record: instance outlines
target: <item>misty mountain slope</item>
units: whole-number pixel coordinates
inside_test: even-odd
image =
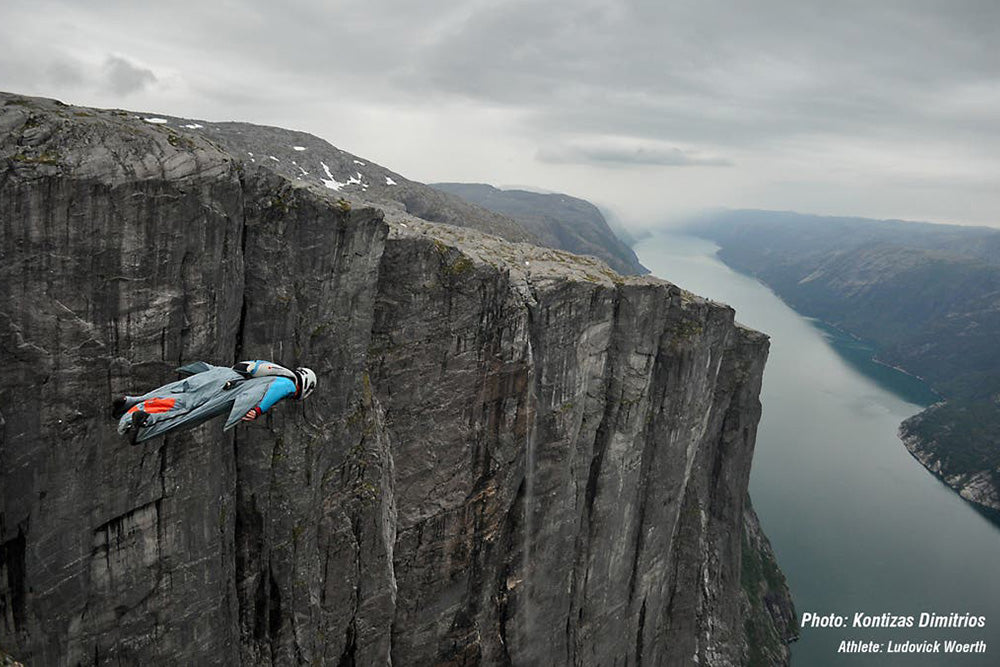
[[[328,196],[359,206],[376,206],[391,216],[404,214],[430,221],[477,229],[516,242],[524,241],[598,257],[623,274],[647,274],[630,249],[614,235],[597,209],[589,202],[561,195],[551,197],[524,192],[510,193],[518,204],[507,211],[441,187],[420,184],[368,160],[346,152],[308,133],[246,123],[198,121],[154,114],[140,114],[144,121],[172,133],[178,142],[191,135],[200,136],[243,160],[274,172],[306,187],[319,188]]]
[[[790,600],[745,498],[760,409],[758,394],[769,341],[735,323],[733,311],[654,278],[619,276],[596,258],[501,239],[485,232],[339,202],[338,191],[275,171],[279,147],[265,148],[267,162],[228,150],[210,135],[117,112],[6,94],[0,96],[0,351],[0,647],[30,665],[180,664],[213,665],[624,664],[646,663],[736,665],[755,654],[786,660]],[[174,368],[197,358],[224,364],[250,357],[315,368],[320,384],[307,402],[286,401],[255,423],[224,433],[216,421],[133,448],[121,441],[107,412],[111,398],[175,380]],[[743,578],[744,559],[769,576]],[[344,177],[321,155],[335,180]]]
[[[455,195],[492,211],[509,216],[519,222],[545,245],[599,258],[620,273],[641,275],[649,272],[639,262],[633,250],[614,233],[598,208],[585,200],[562,194],[543,194],[519,190],[501,190],[485,184],[435,183],[430,187]]]
[[[948,401],[904,422],[900,432],[908,448],[921,462],[969,500],[993,509],[1000,509],[1000,317],[1000,230],[890,221],[829,218],[782,213],[730,211],[700,222],[692,229],[720,244],[719,257],[736,269],[759,277],[800,313],[821,319],[876,344],[880,360],[922,377]]]
[[[199,136],[248,164],[266,169],[336,200],[341,199],[355,206],[376,206],[390,215],[407,214],[431,221],[478,229],[512,241],[538,242],[536,238],[514,220],[416,182],[368,160],[348,153],[315,136],[303,132],[247,123],[198,121],[154,114],[139,114],[144,121],[172,134],[178,142]]]

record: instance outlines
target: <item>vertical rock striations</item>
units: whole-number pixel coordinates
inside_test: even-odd
[[[343,212],[265,170],[250,169],[203,140],[185,138],[124,114],[70,108],[44,101],[8,97],[0,111],[0,222],[3,232],[0,314],[4,373],[0,382],[3,428],[0,443],[1,645],[32,665],[125,663],[229,664],[321,658],[347,640],[341,596],[385,568],[391,548],[380,531],[382,514],[391,515],[391,497],[364,505],[351,492],[357,484],[378,483],[387,449],[364,435],[378,412],[360,390],[385,226],[375,211]],[[227,362],[246,356],[309,362],[324,379],[324,391],[307,404],[281,406],[264,429],[245,429],[234,438],[207,426],[134,449],[117,437],[106,412],[112,396],[174,379],[173,367],[194,358]],[[372,460],[367,470],[349,464],[350,456]],[[327,571],[336,572],[331,592],[322,587]],[[321,634],[336,628],[340,635],[327,643]]]
[[[735,325],[732,311],[656,279],[620,277],[597,260],[500,240],[476,231],[335,204],[331,194],[231,155],[203,136],[186,134],[119,112],[75,108],[48,101],[2,95],[0,102],[0,326],[4,370],[0,385],[0,647],[30,664],[636,664],[739,664],[744,658],[745,607],[741,607],[741,532],[767,338]],[[219,362],[268,357],[317,369],[321,388],[308,402],[283,404],[263,423],[224,434],[215,423],[133,448],[119,440],[105,411],[112,395],[173,380],[173,367],[198,358]]]

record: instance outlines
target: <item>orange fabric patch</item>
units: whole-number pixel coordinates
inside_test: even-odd
[[[137,404],[127,411],[127,413],[132,413],[142,408],[144,412],[151,414],[167,412],[174,407],[177,399],[171,398],[153,398],[145,401],[141,404]]]
[[[151,414],[167,412],[174,407],[177,399],[171,398],[154,398],[146,400],[143,404],[143,408],[145,412]]]

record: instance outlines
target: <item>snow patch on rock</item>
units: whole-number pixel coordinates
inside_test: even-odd
[[[334,177],[326,163],[320,162],[326,174],[327,178],[325,179],[321,177],[320,179],[327,188],[337,191],[348,185],[354,184],[363,185],[362,180],[362,176],[360,172],[356,172],[356,176],[351,176],[346,182],[340,182]]]

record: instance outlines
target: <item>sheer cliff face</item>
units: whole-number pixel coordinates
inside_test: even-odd
[[[615,664],[737,664],[744,649],[740,588],[740,535],[767,339],[734,325],[732,311],[650,278],[623,279],[595,261],[432,223],[385,221],[377,211],[340,208],[323,193],[231,156],[206,139],[142,122],[133,116],[0,96],[0,326],[4,367],[0,389],[0,647],[30,664],[176,663],[181,664]],[[245,358],[271,358],[316,369],[320,388],[307,402],[284,402],[263,422],[225,435],[215,423],[134,448],[119,440],[105,411],[113,395],[170,381],[173,367],[198,358],[223,363]]]
[[[0,215],[3,237],[0,312],[4,372],[0,381],[0,489],[0,637],[5,648],[32,664],[174,662],[181,664],[231,664],[240,658],[292,656],[296,642],[317,646],[318,627],[333,628],[344,611],[324,601],[324,574],[338,556],[380,536],[354,537],[351,491],[333,471],[361,440],[364,423],[348,424],[344,418],[357,407],[385,225],[373,211],[347,214],[314,197],[300,195],[268,172],[248,170],[205,142],[186,139],[111,113],[67,109],[45,102],[9,103],[1,109]],[[230,438],[209,426],[146,447],[130,447],[115,436],[106,408],[115,394],[149,388],[174,378],[172,368],[189,359],[259,358],[308,360],[323,379],[323,391],[307,404],[286,404],[265,429],[247,429]],[[361,566],[333,568],[336,591],[351,588],[379,563],[375,547]]]
[[[741,622],[738,609],[741,512],[759,406],[757,394],[766,347],[764,337],[733,326],[732,311],[656,281],[588,279],[554,268],[571,256],[545,251],[518,253],[511,264],[524,270],[497,271],[472,243],[455,240],[461,250],[402,233],[388,244],[378,287],[371,377],[386,413],[396,470],[398,514],[395,575],[399,589],[393,647],[420,665],[442,657],[522,664],[590,664],[687,662],[695,654],[708,664],[735,662]]]

